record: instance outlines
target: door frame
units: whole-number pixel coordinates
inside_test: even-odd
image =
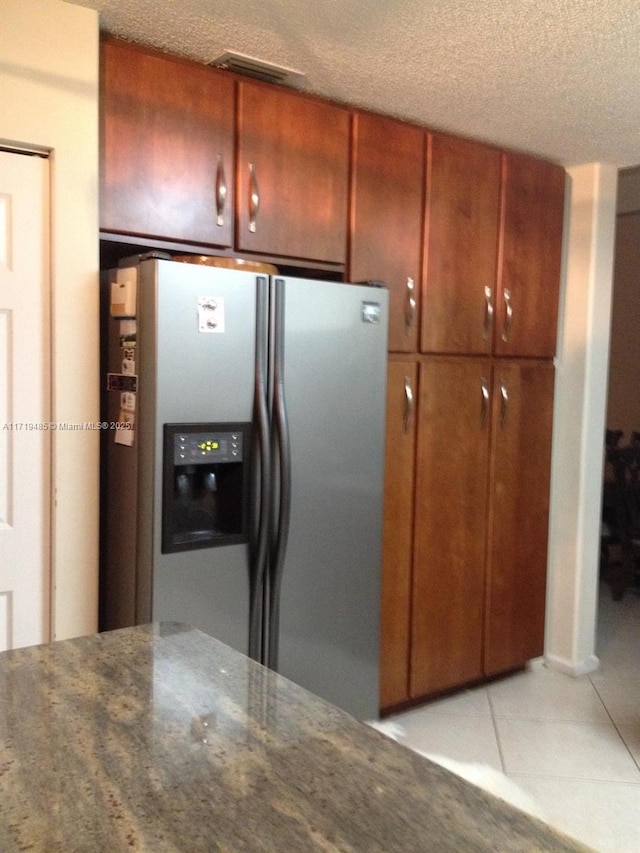
[[[49,153],[51,168],[52,407],[51,419],[57,422],[95,423],[99,421],[99,360],[98,319],[99,313],[98,170],[99,13],[58,0],[2,0],[2,25],[13,37],[0,40],[0,143],[10,147]],[[57,431],[52,446],[52,640],[93,633],[97,629],[98,589],[99,430]]]

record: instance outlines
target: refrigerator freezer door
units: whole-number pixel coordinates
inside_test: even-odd
[[[249,569],[247,545],[241,544],[170,553],[161,552],[162,474],[163,425],[167,423],[244,422],[252,421],[256,346],[256,277],[249,273],[212,269],[195,265],[149,260],[140,265],[140,307],[139,325],[140,367],[140,447],[144,496],[139,511],[140,548],[150,550],[140,558],[151,574],[152,619],[182,621],[207,632],[246,654],[248,649]]]
[[[284,383],[291,452],[291,515],[281,584],[278,671],[361,719],[378,717],[379,627],[388,294],[385,289],[292,279],[276,280],[276,286],[284,287]]]

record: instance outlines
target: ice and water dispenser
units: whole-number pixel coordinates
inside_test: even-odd
[[[192,549],[247,542],[249,533],[248,516],[249,489],[250,423],[186,424],[165,424],[164,435],[162,536],[162,552],[167,553]]]

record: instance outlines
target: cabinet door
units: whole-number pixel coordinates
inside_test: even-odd
[[[238,226],[236,242],[240,250],[285,257],[308,259],[339,264],[346,263],[346,251],[350,115],[344,109],[276,87],[243,81],[238,84],[239,111],[238,116]]]
[[[498,239],[501,152],[475,142],[433,133],[428,161],[428,183],[425,252],[425,275],[421,330],[421,351],[427,352],[487,354],[491,352],[492,327]]]
[[[556,349],[557,322],[564,210],[565,171],[558,166],[522,155],[505,154],[503,164],[503,196],[501,257],[496,312],[497,317],[494,350],[497,355],[539,357],[554,357]]]
[[[386,451],[383,545],[380,665],[380,704],[383,709],[409,699],[409,662],[413,515],[414,461],[416,427],[415,406],[417,399],[417,363],[410,361],[389,361],[387,386]]]
[[[390,291],[389,350],[399,352],[415,352],[417,348],[420,282],[424,171],[424,134],[422,130],[382,116],[357,113],[354,118],[351,199],[350,261],[347,278],[352,281],[375,279],[384,281]]]
[[[481,676],[485,581],[485,543],[489,432],[488,396],[490,379],[490,362],[485,360],[445,359],[433,358],[420,365],[420,394],[417,455],[411,675],[411,695],[416,697],[458,685]]]
[[[494,366],[492,445],[490,484],[487,619],[485,647],[485,673],[491,674],[515,667],[543,653],[546,581],[554,371],[551,363],[505,363]]]
[[[100,226],[103,231],[230,247],[233,233],[233,156],[234,93],[232,80],[209,68],[113,41],[104,41],[101,46],[101,183]]]

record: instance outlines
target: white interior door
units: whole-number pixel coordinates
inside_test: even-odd
[[[50,416],[50,332],[49,239],[49,177],[48,160],[39,156],[0,151],[0,650],[45,642],[50,639],[50,459],[51,431]]]

